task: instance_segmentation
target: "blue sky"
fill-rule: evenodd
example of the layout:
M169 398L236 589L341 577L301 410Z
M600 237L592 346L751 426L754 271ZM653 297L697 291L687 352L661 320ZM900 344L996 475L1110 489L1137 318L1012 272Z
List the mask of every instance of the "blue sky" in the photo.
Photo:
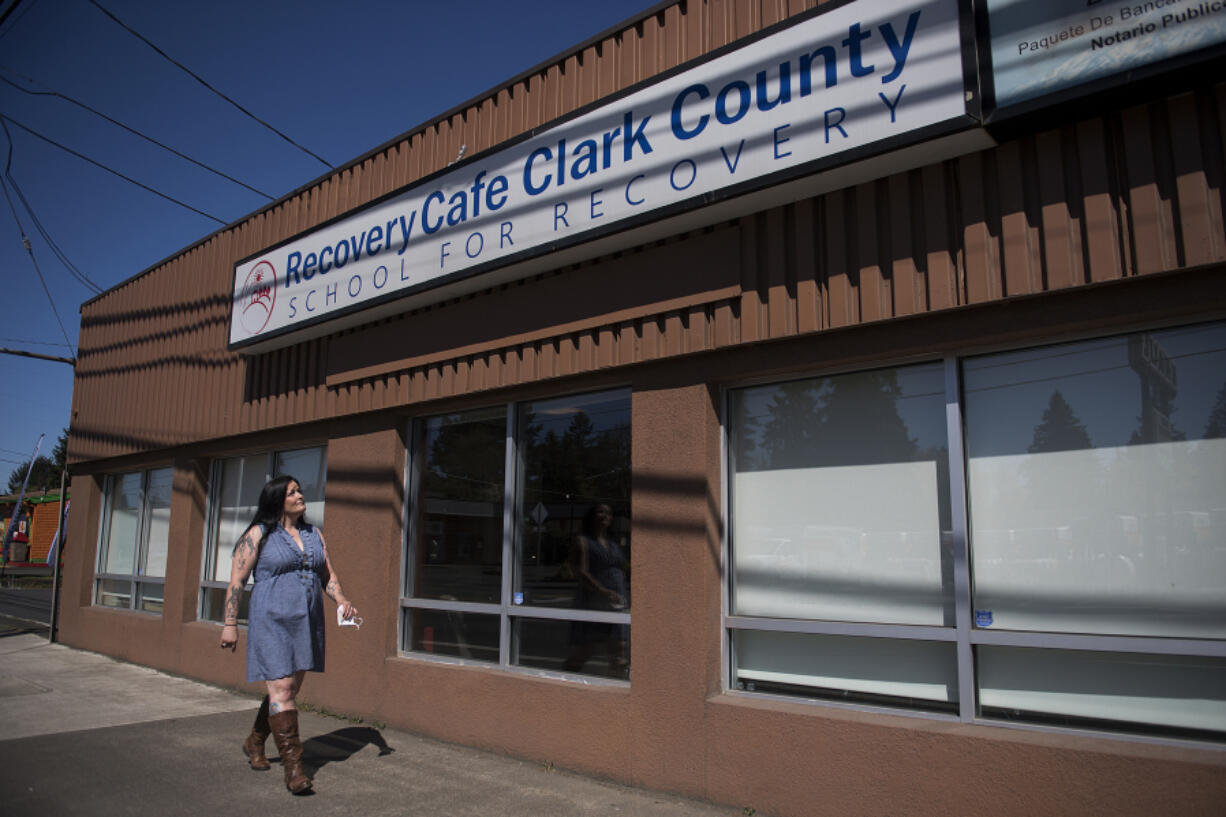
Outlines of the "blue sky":
M96 0L102 7L248 110L335 167L651 6L650 0L469 2L278 0ZM264 205L269 199L180 159L56 96L32 95L0 81L0 114L7 118L8 138L0 130L0 162L9 161L8 169L42 226L77 269L101 288L108 289L218 229L222 224L121 179L34 136L32 130L227 224ZM13 9L0 27L0 77L25 89L62 93L274 198L326 173L328 167L245 116L120 27L88 0L15 0L0 0L0 13ZM0 201L0 347L64 356L75 355L81 304L94 294L56 259L9 184L8 191L61 321L55 317L6 201ZM41 453L48 454L70 413L72 370L65 364L0 354L0 491L11 470L28 458L40 433L46 434Z

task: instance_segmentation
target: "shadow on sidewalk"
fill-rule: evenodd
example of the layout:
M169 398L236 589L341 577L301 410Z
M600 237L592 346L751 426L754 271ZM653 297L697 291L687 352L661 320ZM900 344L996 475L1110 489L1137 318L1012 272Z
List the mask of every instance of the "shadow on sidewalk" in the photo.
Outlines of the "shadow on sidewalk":
M338 729L332 732L303 741L303 753L302 762L307 775L313 777L318 770L329 763L345 761L368 745L375 745L379 750L379 756L391 754L395 750L387 744L379 730L372 727L360 727L355 726Z

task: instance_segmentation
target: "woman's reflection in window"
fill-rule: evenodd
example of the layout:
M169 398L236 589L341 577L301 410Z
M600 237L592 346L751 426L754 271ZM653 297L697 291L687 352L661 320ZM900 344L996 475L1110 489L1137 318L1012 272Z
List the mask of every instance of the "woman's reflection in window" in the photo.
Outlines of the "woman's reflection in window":
M569 555L570 564L579 582L574 605L579 608L606 611L625 611L629 605L626 576L627 556L624 542L614 542L609 533L613 518L611 506L602 503L591 507L584 515L581 533L575 537ZM607 650L610 676L629 677L628 646L628 625L620 623L575 621L571 624L570 643L571 651L564 665L567 671L579 672L600 646Z

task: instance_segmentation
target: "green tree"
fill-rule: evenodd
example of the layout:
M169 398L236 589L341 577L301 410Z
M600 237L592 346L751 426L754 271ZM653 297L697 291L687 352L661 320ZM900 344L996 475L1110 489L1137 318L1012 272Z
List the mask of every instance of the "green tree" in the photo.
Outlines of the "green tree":
M59 480L59 471L52 460L45 456L38 456L33 463L33 469L26 490L40 490L46 488L58 488ZM14 493L20 491L27 472L30 468L30 463L24 463L12 471L8 480L8 493Z
M60 475L66 463L68 428L63 428L50 457L40 455L35 459L27 490L59 489ZM8 479L8 493L16 493L20 490L30 464L24 463L11 472Z
M67 464L67 455L69 428L63 428L57 440L52 452L52 460L58 470L63 470Z

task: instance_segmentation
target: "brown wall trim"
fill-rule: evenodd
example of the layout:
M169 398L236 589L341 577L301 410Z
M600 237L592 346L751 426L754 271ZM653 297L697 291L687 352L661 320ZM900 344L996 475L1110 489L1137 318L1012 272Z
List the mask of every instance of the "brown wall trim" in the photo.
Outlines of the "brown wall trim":
M331 387L447 361L646 318L656 314L699 307L740 295L739 271L726 260L738 256L741 232L735 225L636 251L499 289L451 304L457 309L439 308L425 310L335 337L329 345L327 385ZM456 309L475 310L481 300L480 316L462 318Z

